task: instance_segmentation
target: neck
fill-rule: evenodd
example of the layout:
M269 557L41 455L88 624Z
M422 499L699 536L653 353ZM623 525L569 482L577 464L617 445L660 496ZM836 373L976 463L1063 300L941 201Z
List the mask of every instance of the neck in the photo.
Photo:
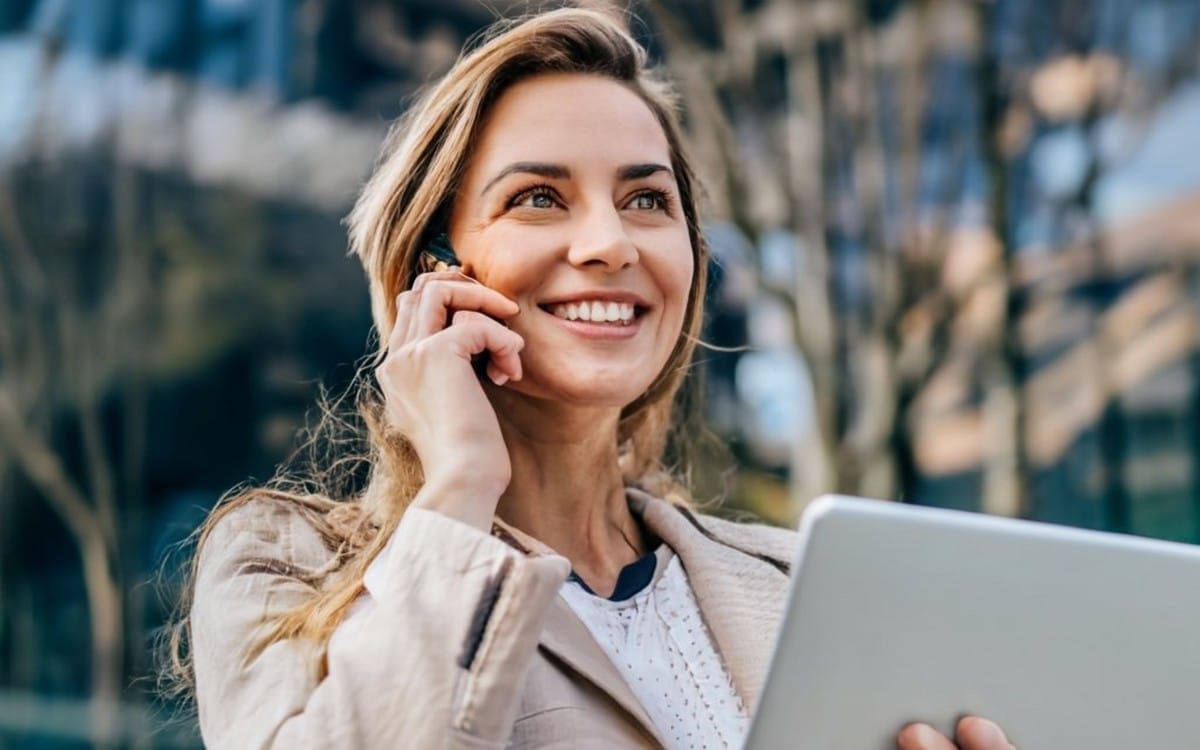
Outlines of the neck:
M622 568L647 550L639 525L629 509L619 464L616 440L619 408L576 407L558 402L538 401L521 397L521 405L507 403L497 412L512 466L512 481L498 502L497 514L506 522L535 537L569 559L575 572L595 591L604 596L612 591Z

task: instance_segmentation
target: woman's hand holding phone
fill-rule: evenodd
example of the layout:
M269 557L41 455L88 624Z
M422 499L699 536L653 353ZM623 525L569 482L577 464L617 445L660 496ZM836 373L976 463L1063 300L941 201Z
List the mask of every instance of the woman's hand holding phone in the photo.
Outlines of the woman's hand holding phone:
M375 372L385 397L388 422L411 442L421 462L426 482L413 503L489 531L497 502L511 479L511 465L494 410L486 396L472 359L487 353L485 375L498 385L522 378L519 354L525 341L501 322L519 313L518 304L455 270L421 273L411 289L398 295L396 321L388 339L387 355Z

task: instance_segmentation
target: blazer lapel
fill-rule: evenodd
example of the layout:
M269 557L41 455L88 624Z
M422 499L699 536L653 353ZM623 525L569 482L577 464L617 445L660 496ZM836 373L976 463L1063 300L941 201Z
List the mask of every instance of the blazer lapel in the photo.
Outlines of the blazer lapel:
M702 613L738 691L751 714L756 707L771 660L789 586L788 577L769 564L703 533L673 505L631 487L628 491L631 509L642 518L650 532L669 545L680 558ZM540 647L608 695L660 746L666 746L636 696L586 627L561 597L556 597L547 616L540 639ZM553 552L522 534L522 540Z
M661 747L665 745L650 719L622 676L594 639L587 627L575 614L561 597L556 597L545 621L540 640L541 647L604 692L636 721L645 733Z
M669 545L680 558L702 613L739 693L752 714L757 705L773 653L789 587L789 578L769 564L707 535L695 527L690 519L668 502L631 488L629 492L632 509L641 516L648 529Z
M559 661L604 692L636 722L647 736L661 748L665 744L641 704L617 669L595 640L591 633L562 597L558 596L554 600L544 622L538 645ZM524 554L558 554L552 548L496 517L492 531Z

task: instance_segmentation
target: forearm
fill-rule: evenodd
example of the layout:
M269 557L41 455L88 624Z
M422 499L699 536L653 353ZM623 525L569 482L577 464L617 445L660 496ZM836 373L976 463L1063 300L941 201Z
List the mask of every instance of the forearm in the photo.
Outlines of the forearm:
M355 746L374 747L501 747L509 735L524 675L537 645L543 618L568 570L567 561L556 557L524 557L494 537L430 511L411 509L367 576L370 598L338 628L324 656L327 673L317 684L314 666L320 662L314 646L293 640L274 643L247 666L230 669L228 654L212 660L226 668L204 670L200 663L208 650L222 648L197 631L197 671L203 734L210 747L318 748Z

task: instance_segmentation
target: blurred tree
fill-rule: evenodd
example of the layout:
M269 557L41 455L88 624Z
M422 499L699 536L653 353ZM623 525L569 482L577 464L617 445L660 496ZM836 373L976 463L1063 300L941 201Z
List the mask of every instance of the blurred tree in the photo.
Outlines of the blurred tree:
M1033 494L1030 484L1094 429L1101 453L1092 460L1104 475L1105 527L1127 529L1132 500L1124 484L1127 425L1119 398L1141 381L1109 374L1127 354L1102 322L1133 308L1110 304L1129 289L1128 275L1106 260L1106 232L1095 191L1118 165L1105 147L1120 130L1130 150L1129 123L1146 122L1196 74L1196 47L1179 41L1163 45L1152 65L1139 56L1148 27L1121 27L1119 17L1172 19L1176 39L1196 39L1197 13L1174 3L1060 2L937 0L879 3L648 0L667 62L676 75L718 218L732 222L746 239L759 294L780 301L809 374L793 384L813 390L811 426L800 430L791 459L792 503L766 514L789 518L817 493L833 490L951 504L1008 514L1051 515L1044 491ZM1062 304L1063 292L1091 308L1092 327L1070 333L1083 345L1099 344L1095 358L1066 360L1046 369L1029 339L1046 301ZM1036 249L1074 244L1091 255L1084 272L1067 281L1035 272ZM1057 369L1079 383L1096 383L1084 417L1063 414L1071 399L1042 399L1043 385ZM1056 234L1045 238L1032 234L1042 216ZM1185 358L1193 343L1160 356ZM1064 161L1081 176L1063 183ZM794 261L779 265L781 241ZM939 476L967 481L939 485ZM1187 244L1170 251L1185 258Z
M941 125L953 143L937 144L952 162L936 201L920 201L922 153L930 131L947 112L924 103L924 86L935 47L961 69L975 63L981 33L967 8L947 3L936 9L917 4L763 3L748 11L739 2L718 0L705 8L719 34L713 45L703 46L678 3L656 2L649 4L663 33L667 61L679 78L701 160L706 166L717 215L730 219L748 239L760 292L782 301L789 312L793 337L811 374L813 428L804 431L791 458L794 513L820 492L835 490L890 497L899 492L906 457L905 407L939 359L945 338L929 334L948 319L953 301L938 277L938 262L953 224L971 144L961 139L979 134ZM796 259L782 276L763 259L764 238L782 236ZM977 278L960 279L962 290L971 292ZM974 235L987 244L987 227L976 227Z
M139 359L154 315L150 306L150 277L144 243L138 242L127 170L117 169L106 205L83 206L96 198L87 184L77 184L75 195L60 195L57 205L18 206L17 174L8 173L0 185L0 242L13 262L0 265L0 444L0 476L19 474L52 509L77 546L87 596L91 641L92 738L103 747L115 742L114 719L123 687L125 622L121 556L122 515L118 496L135 505L140 501L146 396ZM23 213L34 213L41 222L73 215L77 219L112 208L116 236L97 241L77 223L56 221L55 253L38 252L23 221ZM111 446L107 420L111 416L117 420L120 447ZM63 440L65 434L79 437L79 462L71 460L77 446ZM72 198L80 202L74 215L62 204ZM2 498L25 497L25 493L4 492Z

